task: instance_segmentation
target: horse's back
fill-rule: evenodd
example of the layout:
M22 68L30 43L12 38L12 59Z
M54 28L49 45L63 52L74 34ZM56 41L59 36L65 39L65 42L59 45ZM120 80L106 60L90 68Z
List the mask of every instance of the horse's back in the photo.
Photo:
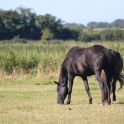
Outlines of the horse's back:
M64 62L67 61L69 61L71 59L74 61L76 61L78 57L79 59L80 55L83 55L84 53L85 48L77 47L79 46L75 46L71 48L68 52L65 58Z
M68 52L63 63L66 63L64 64L69 63L71 66L70 62L70 60L72 64L76 66L78 65L79 67L79 65L83 67L83 66L87 67L85 66L93 65L94 63L99 61L99 59L103 59L104 53L103 51L104 47L99 45L95 45L87 48L83 48L76 46L71 48Z
M104 47L100 45L95 45L93 46L92 46L88 48L87 47L86 57L89 62L88 63L92 66L94 66L93 69L94 67L95 69L95 65L100 65L101 66L105 64L103 63L108 62L106 60L106 56L104 50L105 52L105 47Z
M85 48L78 47L76 46L71 48L68 53L63 63L63 66L65 66L69 72L70 70L72 71L76 74L74 75L91 75L93 74L95 69L98 68L100 68L101 67L103 63L101 62L103 59L103 53L102 51L103 47L98 45L96 45L91 47Z
M119 52L115 51L116 50L109 49L111 53L112 57L112 62L111 60L112 65L112 69L114 69L114 72L118 73L119 74L120 74L123 68L123 60Z
M64 60L62 65L66 71L72 71L76 74L80 74L80 75L85 73L90 72L90 74L95 72L96 70L105 69L109 71L114 69L116 72L120 73L122 70L123 66L123 62L121 57L119 53L115 51L108 49L103 46L99 45L95 45L87 48L83 48L76 46L71 48L68 52ZM118 65L117 67L115 66ZM113 51L113 55L112 53Z
M92 54L98 56L102 55L103 54L104 54L105 47L104 47L100 45L93 45L95 46L88 47L88 53L92 55Z

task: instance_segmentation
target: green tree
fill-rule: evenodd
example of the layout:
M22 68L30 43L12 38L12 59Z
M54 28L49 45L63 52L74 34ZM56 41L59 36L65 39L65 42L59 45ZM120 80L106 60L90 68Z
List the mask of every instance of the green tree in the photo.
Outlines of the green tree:
M61 20L57 20L55 17L48 14L47 14L44 16L39 15L41 16L37 16L36 21L36 23L39 28L41 32L41 35L45 28L46 30L46 28L49 29L50 33L51 31L54 36L54 38L59 39L62 37L62 33L63 27L61 23Z
M40 37L40 33L38 27L37 27L35 22L36 16L36 14L32 9L28 8L20 7L18 8L17 9L18 13L20 14L20 18L19 23L20 24L19 27L19 32L22 38L33 39L39 39Z
M5 38L5 26L3 22L1 16L0 18L0 40Z
M42 39L45 40L50 40L54 39L54 35L53 32L52 32L47 28L43 30L42 33Z
M19 17L19 13L18 15L17 11L9 10L8 11L0 10L0 17L2 21L2 25L4 25L4 29L6 38L7 39L13 38L16 34L17 36L17 25Z

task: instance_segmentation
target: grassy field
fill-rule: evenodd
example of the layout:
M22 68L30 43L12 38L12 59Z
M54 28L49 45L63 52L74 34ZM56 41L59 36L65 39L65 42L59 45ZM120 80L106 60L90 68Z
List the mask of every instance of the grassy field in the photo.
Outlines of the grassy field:
M36 75L40 75L44 73L46 74L52 73L56 73L58 72L60 68L60 64L61 64L68 50L73 46L77 45L82 47L86 47L90 46L94 44L101 44L105 46L116 50L120 52L124 59L124 47L123 42L116 41L116 42L96 42L84 43L71 41L65 42L50 41L52 42L32 42L24 44L22 43L0 43L0 76L9 75L25 74L29 73L38 76Z
M56 102L56 86L54 85L38 85L36 84L40 81L36 79L34 80L25 80L21 81L9 80L1 80L0 83L0 124L83 124L123 124L124 122L124 89L120 90L122 91L117 92L117 100L116 102L112 102L112 105L109 105L101 106L100 101L101 101L101 97L100 90L98 84L94 78L90 77L89 85L90 83L91 92L93 99L93 104L91 105L88 104L88 98L81 79L77 78L76 79L74 84L72 97L72 101L71 105L58 105ZM43 83L45 82L40 82Z
M124 46L122 42L112 42L114 43L106 42L99 43L95 42L88 43L72 42L66 42L64 43L43 43L13 44L0 44L0 57L4 57L0 61L0 69L1 73L0 86L0 124L124 124L124 89L117 92L117 101L112 103L112 105L101 106L100 101L101 103L101 95L99 86L97 82L94 77L89 77L89 83L93 100L93 104L91 105L88 104L88 98L82 81L80 78L76 78L74 84L72 97L72 101L71 105L58 105L56 102L56 85L53 84L53 80L57 80L59 71L60 65L63 59L69 48L76 45L84 47L90 46L94 44L102 44L107 47L112 48L120 52L124 59ZM5 69L12 69L10 68L4 68L7 66L8 67L12 64L13 66L13 73L7 74ZM36 65L33 66L33 68L28 68L30 66L24 66L32 63L32 55L36 61ZM15 66L13 64L15 60ZM26 71L25 69L30 69ZM11 63L9 62L14 61ZM22 72L19 71L22 70Z

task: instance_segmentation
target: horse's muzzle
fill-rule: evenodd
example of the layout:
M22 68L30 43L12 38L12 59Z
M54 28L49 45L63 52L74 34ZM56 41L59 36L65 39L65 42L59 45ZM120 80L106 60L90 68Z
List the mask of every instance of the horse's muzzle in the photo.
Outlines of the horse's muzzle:
M57 103L62 105L63 103L64 105L64 100L58 100L58 102Z

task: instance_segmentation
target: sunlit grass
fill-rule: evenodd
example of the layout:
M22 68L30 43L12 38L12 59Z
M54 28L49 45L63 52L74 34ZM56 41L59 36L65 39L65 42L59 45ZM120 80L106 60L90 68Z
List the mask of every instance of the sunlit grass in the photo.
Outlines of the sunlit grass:
M87 124L123 124L124 120L124 90L122 89L121 91L117 92L117 102L112 102L112 105L109 105L101 106L100 101L101 103L101 96L99 86L96 80L92 77L91 77L89 81L90 89L91 87L91 92L93 99L93 104L91 105L88 104L88 98L86 92L84 88L84 85L81 79L77 78L74 83L73 91L72 96L72 101L71 105L58 105L56 102L56 85L35 85L35 81L37 82L37 80L29 80L23 80L21 84L17 80L17 84L16 84L10 80L6 81L11 82L11 86L8 82L8 85L2 83L0 87L0 124L69 124L82 124L80 123ZM1 80L0 83L1 84Z

